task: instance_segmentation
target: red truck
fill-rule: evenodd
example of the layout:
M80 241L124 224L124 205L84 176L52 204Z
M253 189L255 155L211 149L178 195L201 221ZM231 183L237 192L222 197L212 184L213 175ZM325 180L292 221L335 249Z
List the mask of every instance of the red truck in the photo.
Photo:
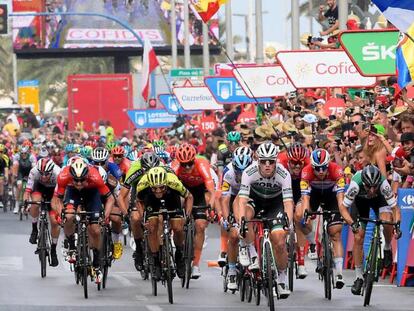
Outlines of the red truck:
M83 74L81 75L72 75L68 76L68 113L69 129L73 130L78 122L83 121L85 130L90 131L94 122L97 127L100 120L109 120L115 131L115 135L120 135L125 129L132 133L134 126L128 117L127 110L133 109L133 91L132 76L129 74Z

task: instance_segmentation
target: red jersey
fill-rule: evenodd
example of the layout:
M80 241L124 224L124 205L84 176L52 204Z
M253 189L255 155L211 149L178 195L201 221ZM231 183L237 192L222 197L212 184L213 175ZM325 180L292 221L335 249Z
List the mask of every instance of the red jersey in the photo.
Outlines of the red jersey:
M173 161L171 166L174 171L178 177L186 187L195 187L204 184L207 190L214 191L215 187L213 179L210 172L210 166L209 162L205 159L201 158L195 158L193 167L191 171L187 172L180 164L181 163L176 160Z
M331 191L339 193L344 191L345 183L344 174L342 168L337 164L331 161L328 166L328 172L326 177L322 180L317 177L314 172L313 168L310 164L303 168L302 173L300 186L301 188L301 193L305 195L310 195L313 188L318 191L324 190Z
M293 175L291 170L289 168L289 161L288 156L286 151L282 151L284 152L279 153L278 158L277 157L278 162L284 166L286 170L287 170L290 172L292 180L301 178L300 174L299 176L297 176ZM310 160L309 157L306 157L304 161L304 167L305 167L310 164Z
M120 164L117 164L122 173L123 177L124 175L125 177L131 165L131 161L128 159L124 157L121 162ZM108 160L116 164L112 157Z
M109 189L104 182L97 169L93 166L89 166L89 170L88 174L84 183L85 184L84 189L97 189L102 196L106 196L110 194L110 190ZM55 189L55 196L63 197L67 186L74 186L73 182L73 178L69 170L71 166L65 166L62 170L57 179L57 185Z

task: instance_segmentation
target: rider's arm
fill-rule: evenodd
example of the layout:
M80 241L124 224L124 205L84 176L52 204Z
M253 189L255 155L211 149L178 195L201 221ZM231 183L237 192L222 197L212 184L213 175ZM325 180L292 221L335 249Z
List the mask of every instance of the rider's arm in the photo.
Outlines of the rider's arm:
M280 170L280 174L281 176L285 176L282 180L282 194L283 198L284 210L288 217L289 221L289 225L292 224L293 220L293 213L294 209L293 194L292 189L291 176L289 172L282 165L278 165L277 169Z
M215 196L215 187L213 179L210 173L210 166L207 161L203 161L199 160L200 161L196 161L197 168L204 181L204 184L207 190L210 195L210 200L209 205L214 208Z
M128 203L129 193L130 193L129 189L123 186L121 186L120 192L117 200L119 208L124 215L127 215L128 213Z
M381 193L384 197L387 203L393 210L394 221L400 221L401 216L400 213L400 209L397 204L397 201L396 196L393 192L391 188L391 187L386 179L384 179L380 186L380 191Z
M192 211L193 204L194 200L194 198L190 192L189 191L187 197L185 197L184 204L185 211L188 218L191 215Z
M246 169L242 175L240 189L238 194L239 210L239 215L240 219L237 219L237 222L240 223L241 218L246 216L246 209L249 198L250 192L250 183L251 185L250 177L247 173Z
M350 225L354 222L350 214L348 209L351 207L354 202L355 199L359 192L360 188L357 182L351 180L350 184L345 194L345 196L341 204L338 204L340 214L344 219L348 225Z

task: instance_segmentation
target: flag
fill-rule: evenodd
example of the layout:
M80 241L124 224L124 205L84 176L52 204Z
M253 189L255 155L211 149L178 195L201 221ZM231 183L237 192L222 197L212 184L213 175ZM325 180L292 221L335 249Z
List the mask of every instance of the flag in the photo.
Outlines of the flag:
M372 1L390 22L402 32L408 32L409 28L413 25L414 21L414 0L372 0Z
M191 0L191 2L193 6L203 21L206 23L217 13L220 8L221 5L225 4L228 0Z
M148 100L150 85L150 76L151 74L159 65L155 52L149 40L145 38L143 54L142 77L142 93L141 91L142 96L147 103Z
M401 89L405 88L408 84L412 82L414 77L414 42L405 34L401 34L402 37L397 47L396 52L396 66L397 72L398 84ZM411 38L414 38L414 25L411 30L408 34Z
M403 33L402 37L399 42L396 52L396 64L398 80L398 84L401 89L405 87L412 82L414 75L414 0L372 0L388 20Z

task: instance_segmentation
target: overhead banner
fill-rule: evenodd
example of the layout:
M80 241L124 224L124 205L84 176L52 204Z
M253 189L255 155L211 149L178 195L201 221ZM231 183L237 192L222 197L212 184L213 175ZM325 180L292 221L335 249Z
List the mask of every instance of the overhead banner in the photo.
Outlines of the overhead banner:
M169 114L166 110L160 109L150 109L146 110L128 110L128 115L130 119L134 124L136 128L142 129L161 128L167 128L171 127L174 122L176 122L176 116Z
M295 91L295 88L292 84L281 66L277 65L273 65L269 66L253 66L237 67L237 69L233 69L233 74L244 91L247 97L251 98L256 97L256 98L267 97L277 97L284 96L290 92Z
M164 106L168 112L168 113L173 115L177 115L182 114L180 115L187 114L198 114L202 112L198 110L184 110L180 105L175 96L174 96L170 94L160 94L158 97L160 101Z
M375 77L363 77L358 71L344 50L307 50L301 51L297 51L284 51L278 52L276 56L278 61L282 66L288 77L292 83L296 88L313 88L336 87L368 87L374 85L376 81Z
M222 110L223 108L222 104L217 103L213 96L210 92L208 88L203 86L193 86L189 87L177 87L173 88L173 92L181 106L186 110Z
M216 101L222 104L245 104L266 103L273 102L273 99L268 97L264 98L257 98L256 100L248 97L236 78L232 77L217 77L206 77L204 80L205 84L213 95Z
M18 102L20 106L26 107L30 107L32 111L37 115L40 111L40 102L39 97L40 99L39 88L39 80L20 80L17 85L18 89Z
M399 31L395 30L365 30L363 31L346 31L341 33L339 37L340 42L345 51L361 75L366 76L373 76L396 75L396 49L399 39Z

